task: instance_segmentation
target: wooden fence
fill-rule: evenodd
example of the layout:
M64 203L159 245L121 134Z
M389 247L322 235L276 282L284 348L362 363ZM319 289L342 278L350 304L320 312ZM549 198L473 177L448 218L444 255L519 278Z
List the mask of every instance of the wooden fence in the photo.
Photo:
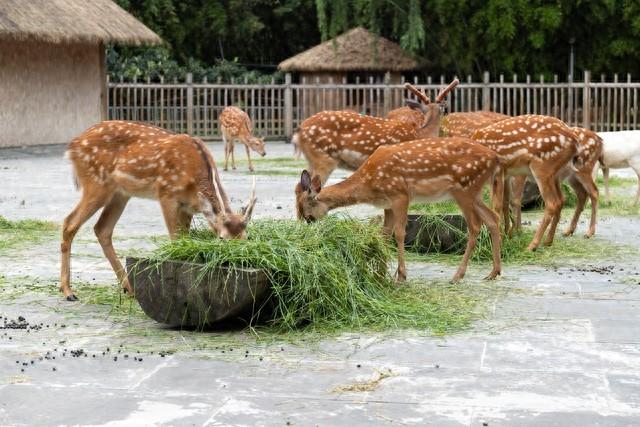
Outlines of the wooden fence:
M189 74L185 82L164 83L108 82L108 117L112 119L145 121L178 132L183 132L207 138L218 138L218 115L226 105L236 105L248 112L253 121L255 134L271 138L290 138L299 123L316 112L327 110L352 109L362 113L383 116L392 109L402 106L407 93L402 84L376 84L372 82L353 84L342 82L335 84L294 84L287 73L284 83L254 84L194 83ZM490 110L511 115L540 114L555 116L573 126L582 126L598 131L609 131L637 129L638 119L638 93L640 83L632 83L630 75L622 83L616 74L608 83L603 75L598 82L592 80L589 72L585 72L583 82L559 82L557 76L551 81L547 81L541 76L535 81L528 75L523 82L514 75L509 82L501 75L498 82L491 82L489 74L485 72L483 82L474 82L469 76L448 98L449 112L463 111ZM442 76L437 83L430 78L425 82L413 81L432 98L448 81Z

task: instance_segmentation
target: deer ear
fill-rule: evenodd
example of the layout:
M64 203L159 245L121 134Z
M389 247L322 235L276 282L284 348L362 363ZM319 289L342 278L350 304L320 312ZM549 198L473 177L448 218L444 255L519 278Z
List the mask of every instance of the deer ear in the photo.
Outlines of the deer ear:
M306 192L310 189L311 185L311 177L308 171L307 170L303 170L301 176L300 184L301 186L302 191Z
M319 176L317 175L316 175L312 178L311 183L312 190L316 193L318 193L322 190L321 189L322 184Z

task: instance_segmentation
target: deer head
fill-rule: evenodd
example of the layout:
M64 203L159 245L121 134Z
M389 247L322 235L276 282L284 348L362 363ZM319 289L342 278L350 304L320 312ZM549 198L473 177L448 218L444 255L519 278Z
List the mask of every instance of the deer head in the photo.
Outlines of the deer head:
M257 200L256 195L256 182L254 176L250 198L247 206L243 207L241 212L233 212L221 194L215 178L213 179L214 191L220 211L215 217L206 215L207 221L214 232L222 239L246 239L246 228L251 218L255 204Z
M391 111L387 116L388 119L412 122L418 131L421 138L434 136L438 136L441 116L446 106L445 101L446 97L459 83L459 79L454 79L450 84L439 92L434 102L423 92L414 86L408 83L405 84L405 88L415 95L419 101L409 99L405 99L406 107L401 108Z
M266 154L264 138L260 138L251 136L253 137L249 138L247 143L250 149L251 149L259 154L264 157Z
M320 177L316 175L312 178L310 174L307 170L303 170L300 181L298 185L300 190L296 192L296 196L298 208L298 215L303 219L309 223L325 217L329 209L328 205L316 199L321 190L321 182Z

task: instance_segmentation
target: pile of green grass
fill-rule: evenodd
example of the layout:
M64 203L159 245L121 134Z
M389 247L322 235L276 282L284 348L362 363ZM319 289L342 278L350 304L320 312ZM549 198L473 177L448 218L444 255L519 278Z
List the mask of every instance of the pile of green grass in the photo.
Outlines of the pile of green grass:
M9 220L0 215L0 253L10 249L13 249L29 243L36 243L55 236L55 232L57 228L55 224L51 222L31 219L14 221Z
M248 240L225 241L215 238L207 231L197 230L180 239L161 243L151 257L158 264L166 260L180 260L203 263L205 272L223 266L242 268L260 268L266 272L272 284L274 309L265 323L270 330L289 331L303 328L326 332L362 328L379 329L417 327L441 334L459 330L468 326L477 314L475 307L478 300L455 287L447 288L437 287L430 289L413 284L396 286L386 269L394 253L389 241L381 235L379 226L338 216L330 216L313 224L306 224L294 221L272 220L255 221L248 227Z
M535 229L524 226L521 231L510 237L502 236L501 249L501 258L504 263L525 264L548 264L579 259L612 259L621 255L630 255L638 253L637 249L620 245L615 245L604 241L593 239L586 239L578 233L570 237L563 237L559 226L552 246L546 247L541 245L537 251L528 251L527 247L535 235ZM468 238L467 229L462 230L451 225L438 215L426 215L421 218L422 224L418 236L422 233L430 233L435 229L446 230L454 236L454 240L458 243L453 246L463 251ZM492 250L490 234L484 225L480 232L475 250L471 259L478 262L492 261ZM427 255L430 260L455 263L459 262L460 255L454 254L437 253ZM409 249L416 252L418 247L414 247ZM419 242L420 236L415 240Z

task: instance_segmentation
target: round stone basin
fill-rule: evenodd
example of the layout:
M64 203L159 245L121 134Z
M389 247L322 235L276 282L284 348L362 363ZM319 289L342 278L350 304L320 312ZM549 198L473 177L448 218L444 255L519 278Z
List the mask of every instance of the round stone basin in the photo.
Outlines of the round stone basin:
M243 318L248 319L261 308L269 293L269 281L267 275L260 269L219 268L214 270L206 271L203 264L178 261L167 261L157 265L144 258L127 258L126 263L129 280L134 288L135 296L144 312L150 317L158 322L174 327L193 328L205 328L222 321Z

